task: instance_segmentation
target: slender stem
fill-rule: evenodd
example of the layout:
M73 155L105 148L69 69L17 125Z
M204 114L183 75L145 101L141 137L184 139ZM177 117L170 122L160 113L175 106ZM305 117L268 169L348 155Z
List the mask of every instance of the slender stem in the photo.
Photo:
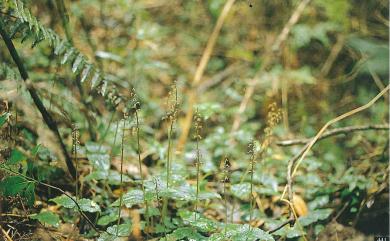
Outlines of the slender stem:
M34 103L40 112L46 124L49 128L55 135L61 147L63 155L64 155L67 167L69 171L73 178L77 177L76 176L76 171L69 154L64 143L60 134L56 123L43 104L37 93L35 89L32 85L28 84L26 86L32 98ZM0 33L9 51L11 56L18 68L20 74L22 78L25 82L29 79L28 73L25 68L22 61L19 56L11 40L3 28L3 23L0 19Z
M116 232L116 236L118 236L119 227L120 223L121 211L123 195L123 168L124 150L124 141L125 131L126 119L124 119L123 122L122 137L121 144L121 148L120 173L120 195L118 213L118 219Z
M251 155L251 161L250 159L251 164L251 168L250 173L251 171L250 180L250 210L249 223L249 227L251 227L251 225L253 214L254 205L253 204L254 200L253 199L253 184L254 166L254 154Z
M144 203L145 207L146 225L146 230L149 226L149 214L148 205L146 197L146 193L144 183L144 178L142 168L141 152L140 139L140 132L139 123L138 110L135 110L136 123L137 137L137 151L138 157L139 169L141 181L141 186L143 194Z
M199 132L199 123L197 123L196 126L196 164L197 168L196 185L196 193L195 210L195 221L197 217L196 212L198 211L199 195L199 190L200 172L200 165L201 165L200 161L200 157L199 140L200 139Z
M170 176L171 168L171 164L170 157L172 141L172 136L174 121L172 120L170 124L170 127L168 135L168 142L167 159L167 178L166 183L168 189L169 187Z
M79 194L79 187L78 189L79 183L79 176L77 154L78 136L78 132L76 124L75 126L74 124L72 133L73 149L73 156L74 160L76 167L75 165L76 173L76 178L75 189L76 199L78 202Z

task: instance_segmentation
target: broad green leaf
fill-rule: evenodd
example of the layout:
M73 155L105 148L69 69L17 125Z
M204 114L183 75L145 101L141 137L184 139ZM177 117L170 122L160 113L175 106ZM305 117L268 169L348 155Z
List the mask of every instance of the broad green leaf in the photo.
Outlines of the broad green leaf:
M299 221L302 226L307 226L320 220L324 220L328 218L333 211L332 209L320 209L316 210L309 212L309 214L305 216L299 218Z
M106 231L110 234L115 235L117 234L119 236L128 236L130 234L131 228L131 224L121 224L118 226L119 225L115 225L108 227Z
M199 194L199 200L215 199L221 199L221 198L220 194L219 194L215 192L213 192L201 191Z
M98 204L97 204L93 201L89 199L84 198L77 201L77 202L81 210L87 212L100 212L100 208ZM57 204L66 208L77 208L77 206L75 202L69 197L63 194L63 195L57 197L49 200L54 202Z
M214 221L206 218L202 215L198 213L187 211L189 210L179 210L179 215L182 219L185 224L188 224L199 229L200 231L205 232L210 232L215 231L217 227L216 226L217 223Z
M106 172L109 170L110 166L110 156L107 154L92 154L88 153L87 156L88 159L91 163L93 167L97 170L105 171Z
M84 181L97 180L107 180L107 183L112 185L116 185L120 184L120 173L117 171L113 170L109 170L108 173L105 171L100 170L96 170L87 175L84 179ZM133 180L130 178L126 175L122 175L122 182L130 182Z
M101 233L97 240L98 241L112 241L119 240L119 238L118 238L114 235L104 232L102 233Z
M117 212L113 212L109 214L101 217L98 219L97 224L101 226L105 226L117 220L118 218L118 214Z
M132 190L123 195L122 200L122 204L124 204L127 208L131 208L133 206L138 204L142 204L144 201L143 194L142 190L139 190L135 189L137 190ZM119 206L119 199L118 199L113 203L112 202L111 206Z
M57 204L66 208L74 208L76 205L74 201L70 198L67 196L63 194L64 195L58 196L49 200L55 202Z
M42 223L43 224L48 224L54 227L58 227L60 222L60 219L58 215L52 212L48 211L42 211L38 214L35 214L30 216L31 219L35 219Z
M95 153L102 154L108 154L109 148L108 146L102 145L98 143L92 142L86 142L85 147L88 153L92 153L97 154Z
M26 158L23 154L23 153L16 149L13 149L11 153L10 159L6 162L6 164L11 165L17 164L22 161L26 159Z
M84 198L79 200L78 199L78 203L82 211L89 212L100 212L101 210L98 204L92 200Z
M257 240L266 241L274 241L274 238L269 234L260 229L251 227L247 224L243 225L237 224L227 224L227 226L221 228L221 232L220 233L216 233L210 236L209 241L223 241L227 240L238 241L253 241Z
M243 183L239 184L235 184L231 185L231 191L232 195L233 195L238 198L242 200L246 200L249 199L250 191L250 183Z
M168 234L166 238L167 238L168 241L187 240L195 240L199 241L206 240L208 239L197 232L193 228L187 227L183 227L175 230L170 234ZM165 240L165 238L163 238L159 240Z

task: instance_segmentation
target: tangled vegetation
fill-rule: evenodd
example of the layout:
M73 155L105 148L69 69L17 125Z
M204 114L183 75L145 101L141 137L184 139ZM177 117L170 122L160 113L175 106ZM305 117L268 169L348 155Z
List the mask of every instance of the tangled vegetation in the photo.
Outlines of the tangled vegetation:
M285 240L371 240L376 236L389 236L389 109L388 2L383 0L298 0L276 1L254 0L245 1L225 0L182 1L152 0L127 1L123 0L0 0L0 240L159 240L262 241Z

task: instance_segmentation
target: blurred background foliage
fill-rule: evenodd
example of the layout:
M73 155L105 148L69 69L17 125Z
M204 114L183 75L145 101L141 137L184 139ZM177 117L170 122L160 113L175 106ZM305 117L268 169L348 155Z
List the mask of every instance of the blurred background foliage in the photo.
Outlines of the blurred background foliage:
M194 184L196 143L192 128L183 152L175 152L189 105L194 105L204 119L200 144L202 181L200 189L222 195L219 179L220 163L227 155L231 162L229 209L232 222L243 224L249 221L249 175L244 175L249 163L246 153L247 143L254 139L261 143L264 139L269 105L275 102L280 109L283 119L274 127L270 145L256 163L254 182L258 205L254 217L258 222L251 224L264 230L270 230L286 219L289 207L277 201L285 185L288 160L300 151L301 146L281 146L276 143L281 140L312 137L329 120L368 102L389 84L388 0L313 0L306 7L280 48L270 51L277 37L287 23L300 1L268 1L262 0L236 1L227 16L197 90L197 104L187 101L192 80L207 42L226 0L179 1L169 0L89 0L65 1L66 12L59 10L57 0L14 1L2 0L0 17L8 33L15 32L13 41L30 75L30 80L57 123L69 152L72 146L72 124L77 124L79 132L80 176L83 196L99 204L106 219L100 221L101 230L116 219L111 204L118 198L120 142L122 111L129 106L133 91L141 104L140 117L141 155L146 177L152 187L153 177L167 178L163 174L167 153L169 124L164 118L170 108L168 98L172 85L176 85L178 93L178 111L173 133L173 167L178 182ZM286 226L273 236L296 240L303 238L325 240L337 230L339 237L351 235L357 240L365 235L388 234L388 164L389 140L388 129L349 133L325 139L317 143L303 163L295 180L294 191L302 203L301 221L304 231ZM72 192L74 187L63 163L63 155L32 101L2 40L0 46L0 106L2 138L0 146L0 160L19 165L15 170ZM77 62L78 55L65 49L63 54L57 54L47 38L37 44L36 37L18 32L16 2L21 2L41 24L69 41L84 57L78 59L93 65L108 83L108 90L114 90L122 96L120 104L112 106L109 95L101 96L96 88L90 88L94 76L86 76ZM4 171L0 185L2 210L5 214L15 208L23 210L17 200L6 196L23 196L31 206L26 212L39 213L41 209L59 213L58 207L50 209L49 200L61 194L30 183L13 192L6 185L22 183L14 176L10 179ZM171 193L176 203L171 205L169 226L171 240L196 239L218 233L213 229L203 230L191 222L187 212L193 209ZM388 124L388 94L369 109L350 118L337 123L333 127ZM129 190L138 185L137 144L132 130L125 144L125 186ZM224 206L219 196L203 202L201 212L210 220L223 222ZM249 83L255 77L256 88L241 118L242 122L237 131L231 132L232 124ZM59 219L42 212L34 219L54 225L76 222L75 213L64 208ZM91 238L97 235L83 224L78 226L80 235ZM29 232L39 236L38 227L23 230L18 226L19 238ZM271 62L260 76L256 75L271 54ZM137 222L130 213L123 218L125 224ZM197 232L185 229L189 224L199 228ZM160 238L163 233L161 228L151 235ZM3 217L2 226L15 222ZM67 14L70 19L66 28L62 20ZM137 124L131 119L127 126L131 129ZM184 191L193 187L180 184Z

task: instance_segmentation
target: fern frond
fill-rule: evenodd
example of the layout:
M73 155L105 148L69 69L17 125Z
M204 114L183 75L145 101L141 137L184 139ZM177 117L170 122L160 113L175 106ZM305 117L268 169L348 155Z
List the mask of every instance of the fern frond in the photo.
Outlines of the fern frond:
M53 30L45 26L25 7L23 2L19 0L13 0L14 6L11 6L16 14L16 21L10 31L10 36L15 37L15 36L20 37L22 42L28 39L32 39L32 48L44 40L48 42L54 53L60 60L61 64L69 66L73 73L77 73L80 74L80 80L83 82L89 79L91 89L95 89L112 104L117 105L123 98L119 96L112 81L112 77L103 73L100 69L90 62L86 56L69 42L63 39Z

